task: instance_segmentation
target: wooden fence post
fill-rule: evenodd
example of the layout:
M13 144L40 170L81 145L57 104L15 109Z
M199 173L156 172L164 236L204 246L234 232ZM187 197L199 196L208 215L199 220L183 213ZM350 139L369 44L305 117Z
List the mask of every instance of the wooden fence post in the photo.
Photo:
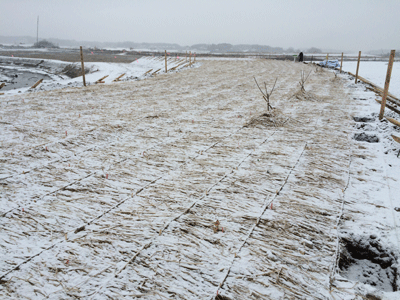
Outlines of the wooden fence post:
M395 54L395 50L391 50L388 66L386 78L385 83L383 97L382 95L381 107L379 116L379 120L382 120L383 117L386 104L386 100L388 93L389 85L391 77L392 68Z
M359 68L361 53L361 51L359 51L357 66L355 80L355 84L357 84L358 76Z
M82 46L80 46L80 50L81 64L82 72L83 80L83 84L86 88L85 73L84 64L83 55Z
M342 51L341 57L341 61L340 70L340 74L342 72L343 58L343 53Z
M165 49L165 73L167 73L167 53Z
M191 63L191 51L189 51L189 63Z

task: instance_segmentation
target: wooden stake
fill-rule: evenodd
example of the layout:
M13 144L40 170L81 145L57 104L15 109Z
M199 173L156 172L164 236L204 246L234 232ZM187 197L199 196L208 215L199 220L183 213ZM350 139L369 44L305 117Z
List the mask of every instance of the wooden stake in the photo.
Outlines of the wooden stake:
M359 67L361 54L361 51L359 51L357 66L355 80L355 84L357 84L358 78Z
M399 143L400 143L400 137L393 135L391 135L394 140Z
M393 124L399 127L400 127L400 121L398 121L392 118L388 117L386 117L387 120Z
M328 61L329 55L329 53L327 53L326 57L326 61Z
M191 51L189 51L189 61L191 64Z
M125 74L126 73L123 74L119 76L115 79L112 81L115 82L120 81L120 77L121 79Z
M383 92L381 107L379 116L379 120L381 120L383 117L386 104L386 100L388 93L389 85L391 77L393 63L395 54L395 50L391 50L388 66L386 78L385 82L384 93Z
M149 70L143 74L143 76L147 74L153 70L154 69L151 69Z
M167 54L165 49L165 73L167 73Z
M83 84L86 88L85 74L84 65L83 55L82 46L80 46L80 50L81 62L82 73L83 79Z
M340 72L341 73L342 72L343 58L343 53L342 51L341 59Z
M37 87L43 80L44 79L41 79L38 81L31 87L32 89Z
M400 116L400 110L399 110L393 106L387 103L386 104L385 106L391 110L399 114ZM374 99L380 104L382 104L382 101L377 99Z
M103 79L107 78L109 75L107 75L103 77L96 81L95 84L102 83L104 83Z

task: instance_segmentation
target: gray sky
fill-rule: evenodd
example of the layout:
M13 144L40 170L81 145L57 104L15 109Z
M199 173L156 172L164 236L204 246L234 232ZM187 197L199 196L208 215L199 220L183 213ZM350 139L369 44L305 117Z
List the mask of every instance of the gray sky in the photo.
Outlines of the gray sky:
M230 0L129 0L117 0L111 1L91 0L0 0L0 35L9 36L36 36L36 18L40 16L39 38L54 38L79 40L120 42L124 41L141 42L160 42L177 43L183 46L201 43L262 44L272 46L303 48L312 47L351 50L400 49L400 0Z

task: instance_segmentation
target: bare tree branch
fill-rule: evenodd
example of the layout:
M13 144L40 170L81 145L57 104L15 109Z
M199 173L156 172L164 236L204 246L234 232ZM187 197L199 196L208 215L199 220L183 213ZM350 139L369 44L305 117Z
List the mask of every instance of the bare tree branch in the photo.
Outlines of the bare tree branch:
M278 77L276 79L273 87L269 94L268 91L268 89L265 81L264 84L266 92L264 93L261 89L255 77L253 77L259 89L263 96L263 98L267 103L267 110L269 111L270 107L272 110L273 108L270 104L270 95L271 97L273 90L274 92L275 87Z
M311 73L311 71L310 71L305 79L304 83L305 82L306 82Z
M255 77L253 77L261 93L265 96L266 96L259 86L257 82Z
M301 72L301 78L299 82L300 88L301 86L301 91L305 92L305 86L304 88L305 83L309 77L311 73L311 71L309 72L307 76L305 76L305 74L303 70Z
M275 88L275 87L278 77L277 77L275 81L274 85L270 93L270 97L271 96Z

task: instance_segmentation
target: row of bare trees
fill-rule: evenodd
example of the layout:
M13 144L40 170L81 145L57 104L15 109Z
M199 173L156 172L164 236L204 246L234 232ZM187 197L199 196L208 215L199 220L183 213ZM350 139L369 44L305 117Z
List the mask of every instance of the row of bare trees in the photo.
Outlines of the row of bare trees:
M265 93L263 90L262 90L257 81L255 77L253 77L255 82L263 97L263 98L267 103L267 108L268 112L271 108L271 111L273 108L270 103L270 98L272 94L275 89L278 78L279 77L276 78L273 86L271 90L268 93L268 90L266 82L264 82ZM301 90L301 92L305 93L305 84L309 77L311 73L311 71L310 71L307 76L306 73L302 70L301 70L299 83Z

